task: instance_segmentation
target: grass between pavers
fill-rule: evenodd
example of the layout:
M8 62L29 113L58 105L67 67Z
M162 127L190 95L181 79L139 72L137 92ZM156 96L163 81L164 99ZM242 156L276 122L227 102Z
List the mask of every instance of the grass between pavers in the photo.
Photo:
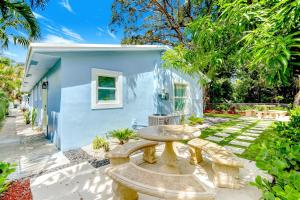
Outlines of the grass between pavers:
M241 155L238 155L241 157L250 160L256 160L256 155L260 152L263 143L267 143L274 137L276 133L273 129L273 127L272 125L269 127L261 133L259 137L248 147L246 149Z
M219 123L217 124L205 129L201 131L201 136L199 137L203 139L209 136L211 136L215 134L224 130L225 129L240 123L243 121L237 120L230 120L225 122Z
M231 135L225 138L223 138L225 139L221 141L217 144L224 146L228 144L237 137L241 135L244 132L256 126L259 122L259 120L258 120L254 122L245 127L238 131L231 133ZM243 142L247 142L251 143L251 141L238 139L238 140ZM232 146L241 147L245 148L245 147L237 145L233 145L229 144Z
M239 114L225 114L227 113L223 114L209 113L205 113L204 116L209 117L215 117L226 118L237 119L241 117L241 115Z

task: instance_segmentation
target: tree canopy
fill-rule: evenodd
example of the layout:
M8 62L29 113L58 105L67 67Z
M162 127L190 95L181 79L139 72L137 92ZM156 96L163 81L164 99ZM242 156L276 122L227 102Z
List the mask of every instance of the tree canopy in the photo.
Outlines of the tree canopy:
M10 41L14 43L14 44L18 44L23 46L27 46L31 40L36 39L40 36L40 32L39 27L31 8L44 7L47 1L48 0L31 0L27 2L23 1L4 0L0 0L0 13L1 17L0 22L0 42L2 48L7 48Z
M194 2L190 0L118 0L114 0L112 6L112 17L111 21L112 29L115 30L119 27L123 28L124 32L124 37L121 43L128 44L153 44L157 43L175 46L173 45L186 42L186 38L184 35L184 28L200 14L210 13L212 9L212 5L211 0L206 0L204 2Z
M300 4L295 0L267 0L259 1L239 0L231 1L217 0L214 5L217 11L203 16L200 15L197 19L190 23L186 29L186 34L191 40L188 46L180 45L169 51L164 55L167 65L171 65L187 73L196 74L203 72L211 79L217 76L220 72L229 71L234 78L237 69L253 71L258 71L257 77L265 80L270 85L284 85L289 83L293 77L299 73L299 55L300 39L299 24Z

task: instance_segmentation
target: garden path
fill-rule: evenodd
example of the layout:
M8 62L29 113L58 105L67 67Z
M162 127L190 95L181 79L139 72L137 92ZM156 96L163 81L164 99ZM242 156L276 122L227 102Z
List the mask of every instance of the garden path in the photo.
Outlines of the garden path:
M6 118L0 131L0 161L15 163L17 166L16 172L12 174L11 179L17 179L25 177L31 177L42 173L42 172L50 170L69 163L69 161L62 153L58 151L56 147L48 141L42 133L32 129L30 125L25 125L22 112L14 110L15 115Z
M273 121L269 120L258 120L250 118L239 118L240 122L235 125L225 129L221 132L216 133L213 135L209 136L204 139L210 140L219 144L230 150L236 154L242 154L245 150L248 147L259 137L261 133L273 123Z

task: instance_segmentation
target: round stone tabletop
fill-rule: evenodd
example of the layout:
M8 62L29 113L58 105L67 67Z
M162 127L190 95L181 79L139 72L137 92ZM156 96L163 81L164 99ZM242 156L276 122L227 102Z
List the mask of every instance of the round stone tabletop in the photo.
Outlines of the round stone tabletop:
M150 126L139 130L138 132L138 136L144 139L155 141L166 142L178 141L185 140L190 140L194 138L199 137L201 133L199 129L198 128L186 125L161 125L159 126Z

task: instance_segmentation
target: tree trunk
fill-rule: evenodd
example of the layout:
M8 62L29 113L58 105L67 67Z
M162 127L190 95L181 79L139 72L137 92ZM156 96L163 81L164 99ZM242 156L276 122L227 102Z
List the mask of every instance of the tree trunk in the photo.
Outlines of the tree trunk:
M299 90L295 97L294 102L293 106L294 104L294 107L299 106L300 106L300 90Z
M296 93L293 105L294 107L299 106L300 106L300 89L297 94ZM300 75L298 75L298 81L296 82L299 89L300 87Z

